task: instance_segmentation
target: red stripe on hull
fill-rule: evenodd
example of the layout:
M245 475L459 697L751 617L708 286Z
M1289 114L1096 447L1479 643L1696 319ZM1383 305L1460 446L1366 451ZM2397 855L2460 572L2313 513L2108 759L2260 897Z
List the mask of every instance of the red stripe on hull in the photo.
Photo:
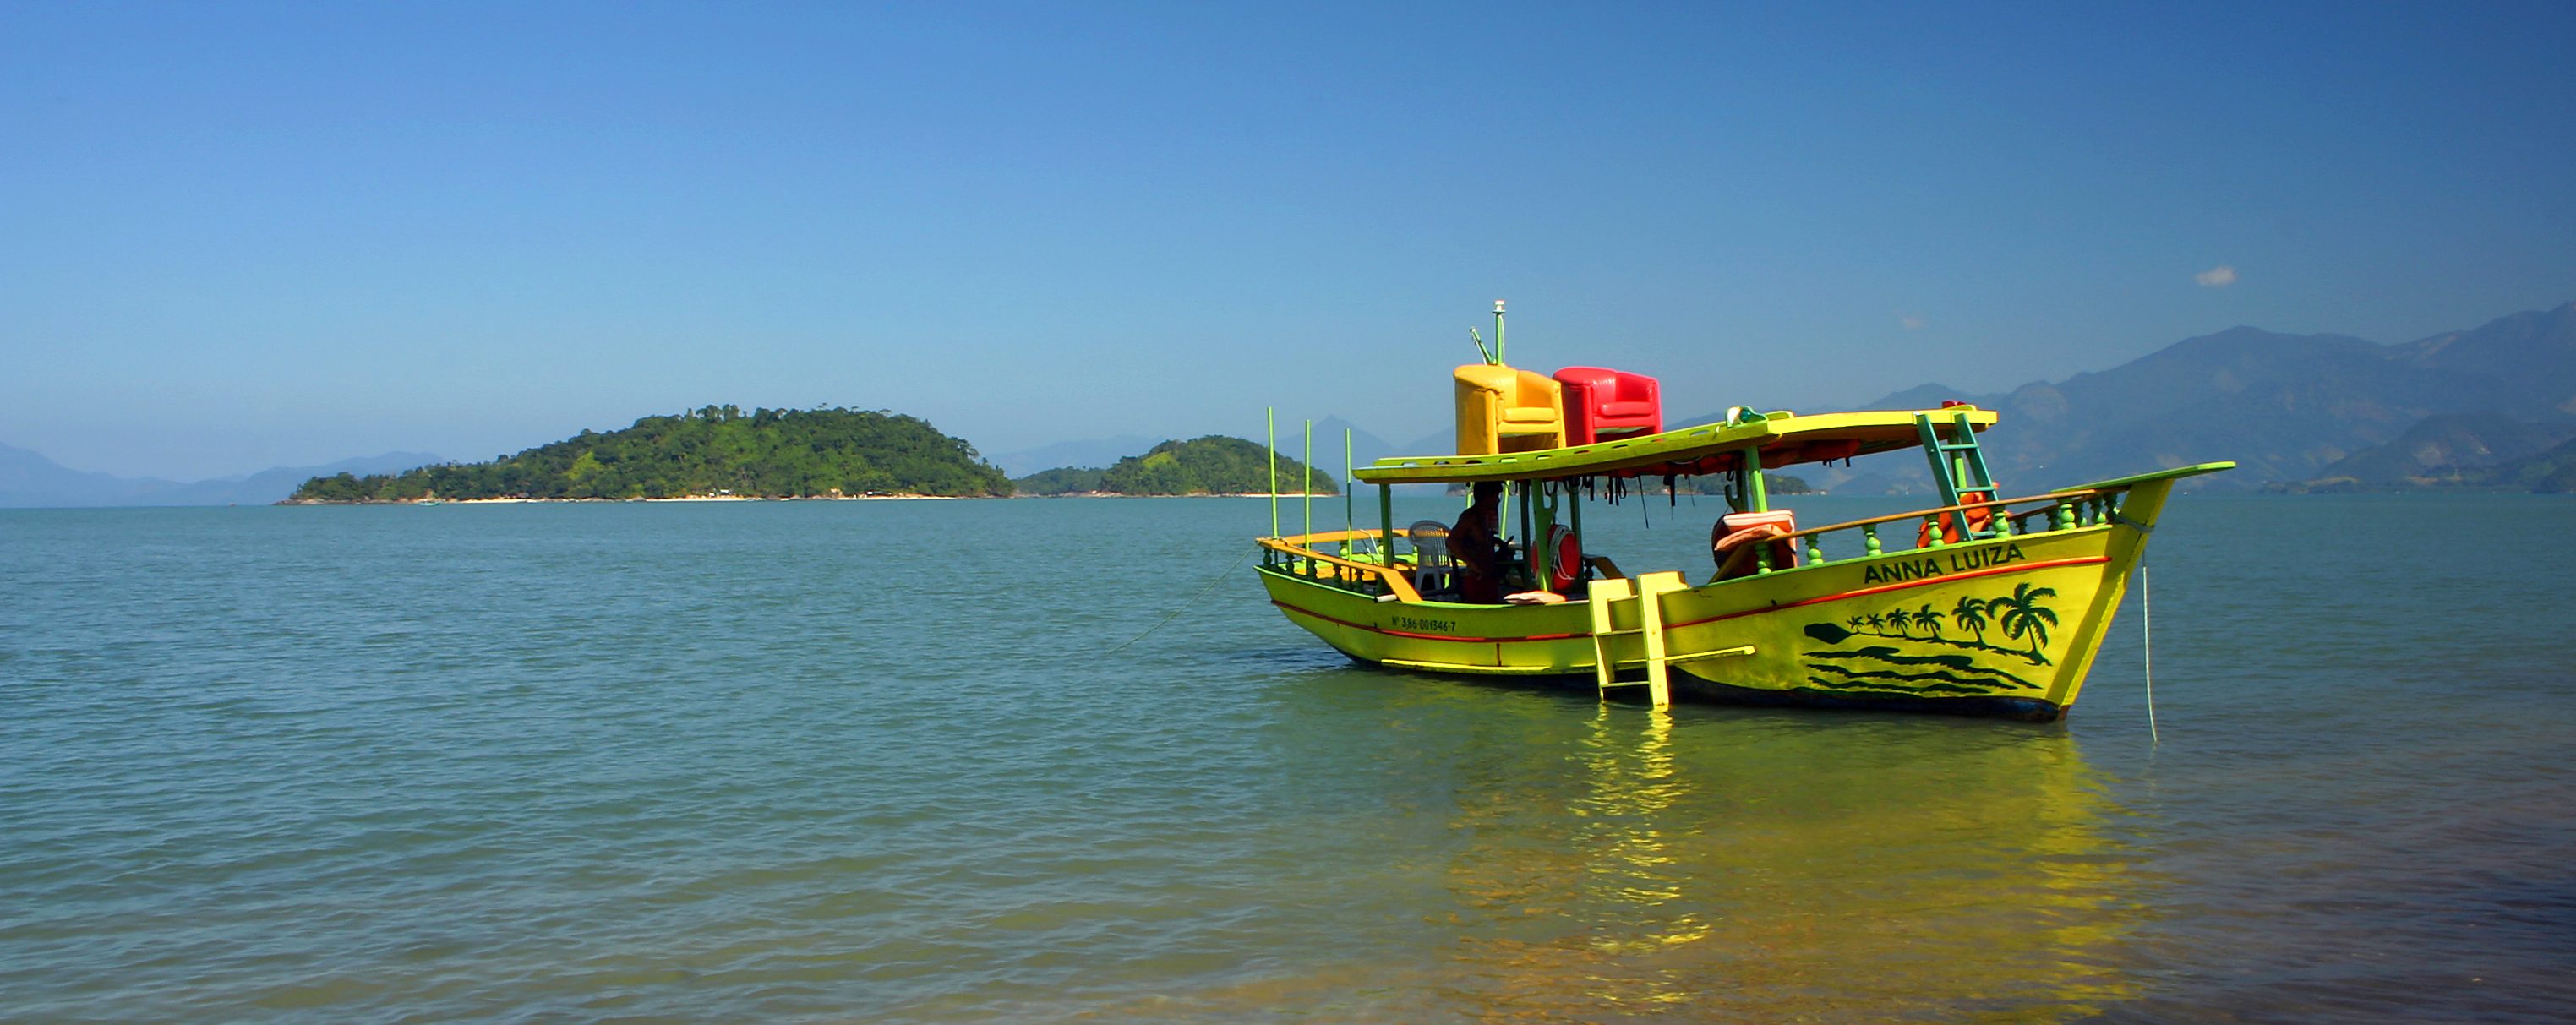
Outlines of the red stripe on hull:
M2107 563L2111 557L2104 555L1990 568L1873 587L1666 625L1666 631L1747 616L1788 610L1813 605L1998 574L2028 572L2042 569ZM1403 631L1348 621L1273 599L1270 603L1283 610L1348 627L1398 637L1470 643L1508 643L1552 641L1586 637L1589 633L1565 633L1508 637L1458 636Z
M1347 621L1273 599L1269 602L1280 609L1345 626L1391 636L1472 643L1501 643L1562 640L1589 636L1589 633L1566 633L1509 637L1489 637L1430 634L1396 630Z
M1997 574L2026 572L2035 570L2068 566L2101 564L2110 561L2108 555L2030 563L2026 565L1999 567L1945 575L1845 592L1778 605L1735 612L1707 618L1664 625L1666 631L1752 615L1781 611L1813 605Z

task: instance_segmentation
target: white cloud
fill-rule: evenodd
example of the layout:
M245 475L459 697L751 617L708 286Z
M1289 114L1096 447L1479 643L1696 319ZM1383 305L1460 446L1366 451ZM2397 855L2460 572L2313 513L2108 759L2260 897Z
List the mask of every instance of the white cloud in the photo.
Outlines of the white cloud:
M2205 287L2222 288L2234 284L2238 277L2236 269L2229 265L2220 265L2209 270L2196 274L2195 279L2198 284Z
M1900 324L1904 329L1909 331L1920 330L1925 327L1926 321L1922 316L1914 314L1907 314L1900 317Z

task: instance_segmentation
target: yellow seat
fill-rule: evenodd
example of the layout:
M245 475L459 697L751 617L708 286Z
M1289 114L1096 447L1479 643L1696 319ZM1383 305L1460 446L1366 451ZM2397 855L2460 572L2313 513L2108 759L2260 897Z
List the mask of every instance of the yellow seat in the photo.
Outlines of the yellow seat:
M1456 417L1458 454L1475 455L1557 448L1565 445L1565 421L1560 383L1544 375L1500 365L1470 364L1455 369Z

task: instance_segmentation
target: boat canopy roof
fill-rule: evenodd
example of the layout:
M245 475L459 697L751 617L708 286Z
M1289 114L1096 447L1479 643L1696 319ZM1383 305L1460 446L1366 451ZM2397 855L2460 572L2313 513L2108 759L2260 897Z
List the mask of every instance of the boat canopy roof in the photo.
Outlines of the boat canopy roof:
M1758 449L1761 468L1771 469L1921 446L1917 415L1929 416L1937 428L1949 428L1955 415L1964 415L1972 428L1982 432L1997 421L1994 411L1957 406L1935 410L1866 411L1799 416L1783 410L1733 424L1711 424L1562 448L1482 455L1452 455L1385 458L1351 472L1355 480L1377 484L1547 480L1588 477L1660 477L1721 473L1741 468L1746 451Z

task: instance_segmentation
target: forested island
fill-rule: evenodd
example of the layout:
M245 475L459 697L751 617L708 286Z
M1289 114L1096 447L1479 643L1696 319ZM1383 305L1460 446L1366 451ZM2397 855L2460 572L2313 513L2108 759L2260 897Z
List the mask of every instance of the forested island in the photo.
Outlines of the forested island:
M1087 494L1158 496L1254 494L1271 492L1274 481L1263 447L1245 440L1222 436L1207 436L1185 441L1166 441L1139 455L1126 457L1106 469L1064 467L1042 471L1013 481L1020 494L1041 496ZM1282 455L1275 457L1277 491L1297 494L1308 482L1304 463ZM1339 481L1323 470L1313 471L1310 494L1338 494Z
M1017 478L1012 482L1022 496L1108 495L1147 496L1267 494L1273 482L1263 462L1264 448L1249 441L1225 436L1208 436L1186 441L1165 441L1140 455L1123 458L1109 468L1058 467ZM1280 494L1297 494L1303 482L1304 464L1279 454L1276 484ZM1785 495L1819 493L1804 480L1794 476L1766 473L1764 478L1769 494ZM1721 481L1684 476L1674 483L1676 494L1717 494ZM1339 495L1340 482L1330 472L1314 470L1311 494ZM1650 479L1653 486L1661 487L1660 479Z
M307 480L287 501L291 503L401 502L428 499L659 499L721 495L776 498L899 495L974 497L1010 495L1013 487L1002 471L984 462L972 446L912 416L849 409L775 410L713 405L675 415L646 417L626 429L603 434L586 430L575 437L484 463L433 465L399 473L358 476L346 473Z

